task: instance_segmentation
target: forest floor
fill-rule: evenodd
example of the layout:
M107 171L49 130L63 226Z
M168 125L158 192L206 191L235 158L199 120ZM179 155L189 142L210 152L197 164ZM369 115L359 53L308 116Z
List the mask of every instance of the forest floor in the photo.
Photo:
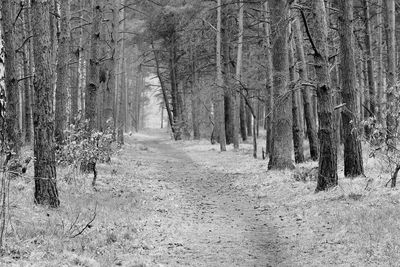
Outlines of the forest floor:
M252 158L251 144L243 144L238 152L229 147L227 152L219 153L219 147L210 145L206 140L173 142L167 134L159 131L148 132L126 137L126 144L114 155L110 164L100 164L97 186L92 188L90 178L76 174L70 169L60 169L58 176L61 208L50 210L33 204L33 192L32 167L26 176L11 181L5 252L0 261L0 266L397 266L400 260L400 190L385 188L385 184L390 177L381 161L365 157L366 176L347 180L340 175L340 186L328 192L314 193L316 183L312 175L317 163L311 162L299 165L295 171L267 171L267 161Z

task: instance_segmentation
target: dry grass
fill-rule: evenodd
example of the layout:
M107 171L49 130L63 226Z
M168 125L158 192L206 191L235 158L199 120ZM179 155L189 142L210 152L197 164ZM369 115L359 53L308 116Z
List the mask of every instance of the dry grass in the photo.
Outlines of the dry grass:
M315 180L296 180L292 171L267 171L267 161L252 158L251 144L243 144L237 153L229 146L227 152L221 153L217 145L211 146L207 140L191 141L169 142L189 155L196 164L206 169L218 171L234 178L233 187L247 193L254 201L254 208L268 215L269 223L279 235L280 250L287 256L278 265L283 266L397 266L400 261L400 190L384 187L390 176L385 164L378 159L369 159L365 155L366 177L344 178L340 167L340 185L331 191L314 194ZM33 204L33 190L32 169L26 178L19 178L10 182L9 219L7 228L5 253L0 260L0 266L158 266L149 255L152 245L141 232L145 227L149 211L148 200L153 197L147 189L158 190L150 181L156 179L159 174L154 172L150 166L156 155L152 149L141 145L128 144L113 159L111 165L99 165L100 179L95 191L90 185L90 177L75 176L67 169L60 170L58 183L62 206L56 210L50 210ZM73 238L92 218L96 209L96 221L81 234ZM298 170L308 170L315 167L317 163L309 162L298 166ZM149 155L139 160L131 157L134 152ZM65 177L73 177L72 183L67 183ZM149 137L134 135L141 139Z
M327 192L314 193L316 182L312 180L300 181L295 179L294 174L298 171L311 170L318 165L312 161L299 165L294 173L290 171L267 171L267 161L251 159L252 149L250 144L243 144L239 152L234 152L231 146L227 152L222 153L218 151L218 146L210 146L206 141L181 142L181 147L191 156L193 160L204 166L221 171L236 177L235 187L240 189L257 199L258 203L255 208L261 209L270 214L271 221L279 232L285 246L282 250L288 252L288 256L280 265L285 266L397 266L400 261L400 212L399 206L400 200L400 190L388 188L384 186L390 178L390 169L381 159L368 159L368 148L364 149L364 160L366 177L359 177L351 179L343 177L342 159L339 159L339 186Z

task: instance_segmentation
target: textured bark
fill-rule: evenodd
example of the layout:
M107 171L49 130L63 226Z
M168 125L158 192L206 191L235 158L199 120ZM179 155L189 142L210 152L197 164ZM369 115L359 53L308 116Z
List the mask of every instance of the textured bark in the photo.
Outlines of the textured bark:
M295 69L294 54L292 44L290 41L289 48L289 71L291 95L292 107L292 117L293 125L292 123L293 141L294 147L295 163L301 163L305 161L304 153L303 140L304 139L303 134L302 126L300 120L301 115L299 109L300 104L299 103L299 91L295 90L295 84L297 79Z
M342 111L342 119L344 134L344 172L345 176L357 176L363 174L363 164L361 144L358 131L354 129L358 120L357 116L358 112L357 107L356 71L354 45L353 24L353 0L339 0L339 9L342 11L339 16L339 31L341 47L340 53L341 57L341 67L342 99L346 106Z
M55 138L57 143L61 144L64 138L63 133L66 122L66 100L67 92L69 85L69 68L68 64L69 62L69 58L70 32L70 0L64 0L60 2L60 10L61 22L59 43L58 50L57 73L56 91L55 120Z
M93 1L93 18L91 32L90 57L88 71L86 86L85 95L85 117L89 122L89 130L92 130L96 128L96 106L97 96L99 88L99 53L100 31L101 15L102 9L100 5L97 1Z
M49 11L50 1L42 0L32 0L33 39L35 68L34 85L34 108L33 112L34 132L34 155L35 159L34 166L35 192L35 201L37 204L48 205L52 207L58 207L60 203L56 183L56 167L55 154L54 127L52 106L53 100L53 93L51 85L51 70L50 61L51 57L50 42L50 33L49 24L50 26Z
M294 168L293 157L292 113L291 115L292 105L290 98L290 93L288 92L289 66L288 61L289 49L288 45L289 31L289 14L287 1L277 0L270 0L271 18L271 25L275 34L272 49L273 78L274 94L274 99L277 100L274 106L273 125L273 142L268 169L279 169Z
M19 102L18 85L18 75L16 67L17 66L15 48L15 33L13 21L14 21L14 5L12 0L2 0L2 10L1 8L2 17L1 24L2 22L3 34L2 39L4 42L5 64L4 63L5 71L4 79L5 83L6 106L5 121L5 141L10 150L12 150L7 152L19 154L21 145L20 133L18 115Z
M126 27L126 16L125 9L122 9L122 19L123 21L121 38L120 55L119 67L120 79L117 84L118 84L117 89L118 90L117 101L118 110L117 115L117 142L120 144L124 144L124 128L126 116L125 111L126 111L125 107L126 93L125 87L126 85L125 72L124 68L125 64L125 36L124 32ZM125 0L121 0L121 4L125 2Z
M220 145L220 151L226 151L226 138L225 129L224 94L222 67L221 56L221 29L222 23L221 0L217 0L217 25L216 50L217 82L217 86L215 94L215 103L216 111L215 109L216 117L216 124L218 124L218 137Z
M368 86L368 91L369 95L368 99L369 103L368 109L374 114L368 114L369 117L374 115L376 111L375 110L375 87L374 64L373 55L372 42L371 23L370 4L371 6L370 0L363 0L364 8L365 30L365 45L367 61Z
M112 2L111 8L112 7L111 37L110 40L110 59L108 65L108 77L106 85L104 99L104 103L103 118L105 122L109 121L110 122L114 122L114 101L116 89L116 85L117 55L116 53L117 49L118 34L119 16L119 5L118 1L109 1Z
M377 16L377 84L376 99L377 119L379 123L383 123L382 114L383 107L382 104L383 90L384 85L383 81L384 77L383 72L383 20L383 4L382 0L378 0L377 13L376 18Z
M25 135L22 136L22 140L27 143L31 143L33 138L32 123L32 81L29 77L24 80L24 105L22 108L22 112L25 117L23 128L24 128ZM31 66L34 62L31 62L31 39L26 44L23 49L23 68L24 76L27 77L31 75ZM29 18L29 10L31 9L27 9L22 12L24 39L25 40L32 34L29 27L30 23Z
M265 94L267 99L266 110L267 114L266 123L266 153L269 154L272 149L272 128L273 114L272 109L274 104L273 93L273 74L272 76L273 70L272 64L271 43L270 22L268 17L265 15L266 17L264 25L265 35L265 42L266 48L265 46L266 68L266 90ZM264 4L264 10L265 14L270 14L269 13L268 0Z
M195 51L191 45L190 48L190 52L191 66L192 76L191 97L191 103L192 107L191 111L192 117L193 139L196 140L200 140L201 136L200 131L200 108L201 102L200 98L199 89L197 86L198 81L198 77L196 65L196 56Z
M241 79L242 68L243 50L243 35L244 27L243 23L244 5L243 0L239 0L239 4L238 21L239 26L237 50L236 72L235 77L238 84ZM233 141L234 148L237 149L239 148L239 143L240 121L240 93L236 90L240 90L240 86L241 85L237 84L237 88L235 88L233 96Z
M318 168L318 178L316 191L325 190L338 185L337 166L337 149L335 139L333 116L332 91L329 85L330 81L327 42L328 29L326 12L324 0L316 0L312 2L310 22L310 29L315 47L314 55L314 64L317 86L318 112L319 130L318 134L320 145L319 144L320 152Z
M231 78L232 72L230 64L230 30L227 15L223 11L222 16L222 25L221 34L223 67L224 91L224 102L225 122L225 126L226 142L229 146L229 144L233 143L234 127L234 93L231 87Z
M244 98L241 94L240 99L240 131L242 140L245 141L247 140L247 132L246 111L246 107ZM240 93L244 92L242 91L244 90L240 89L242 92Z
M395 111L393 104L395 97L394 98L395 88L395 84L397 79L396 60L396 51L395 12L395 0L385 0L386 6L387 32L387 89L386 93L387 111L386 121L388 132L388 138L387 136L389 146L394 146L395 144L393 137L396 131L397 127L397 123L394 115Z
M312 102L311 97L310 88L306 87L302 87L301 93L302 95L304 114L307 130L307 135L309 142L311 159L315 161L318 159L318 142L316 121L313 112ZM297 18L294 22L294 29L293 33L295 38L296 50L296 55L299 66L298 70L301 81L307 81L308 77L307 62L305 58L305 54L303 44L303 35L302 30L300 26L300 18Z

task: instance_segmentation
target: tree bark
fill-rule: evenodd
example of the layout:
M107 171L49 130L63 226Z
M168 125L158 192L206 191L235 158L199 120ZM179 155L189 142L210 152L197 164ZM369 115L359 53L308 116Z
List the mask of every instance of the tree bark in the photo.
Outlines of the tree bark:
M215 95L216 111L215 109L216 117L216 124L218 124L218 130L219 130L218 134L220 146L220 151L226 151L226 138L225 129L224 94L224 88L222 72L221 51L221 28L222 20L221 16L222 6L221 7L222 2L221 0L217 0L217 21L216 54L217 78L217 86Z
M370 0L363 0L364 7L365 29L365 45L367 61L368 86L369 100L369 104L368 108L372 114L369 114L368 117L374 116L375 112L375 87L374 64L373 55L372 42L371 23L370 4L371 6Z
M58 192L56 182L56 168L55 153L54 130L53 113L52 109L53 97L50 60L51 59L50 40L50 23L49 12L50 0L32 0L32 12L34 59L35 64L34 87L34 108L33 112L34 132L34 155L35 159L34 166L35 192L35 203L54 207L58 207L60 203L58 196Z
M344 132L344 172L345 176L357 176L363 174L363 164L361 144L358 131L354 129L358 120L357 114L356 71L354 47L353 22L353 0L339 0L339 6L341 13L339 16L339 31L341 47L341 64L342 98L346 106L342 111L342 120Z
M21 143L18 112L19 104L18 81L18 74L16 68L17 65L15 47L15 38L16 38L14 26L14 3L10 0L2 0L2 9L1 7L3 34L2 39L4 42L5 64L4 63L5 71L4 79L5 83L6 109L5 116L5 125L6 129L4 129L5 135L5 142L9 149L8 153L19 155L20 151Z
M384 85L383 81L384 77L383 72L383 20L383 0L378 0L377 13L377 49L377 82L376 103L377 115L377 119L379 123L383 123L382 114L383 107L382 104L383 91L384 91L383 87Z
M311 98L311 94L309 88L303 85L301 91L303 102L304 115L306 123L307 131L307 135L309 142L311 159L315 161L318 160L318 142L316 121L313 112L312 102ZM302 30L300 24L300 16L294 21L294 36L296 47L296 53L297 59L299 66L298 70L301 81L307 81L308 79L307 61L306 61L304 49L303 44L303 35Z
M126 70L124 69L125 63L125 33L124 33L126 26L126 14L125 9L122 9L122 19L123 21L121 39L120 53L119 72L121 77L117 87L118 93L117 102L118 106L117 123L117 142L120 144L124 144L124 132L126 117L125 110L126 92L125 88L126 84L125 73ZM125 2L125 0L121 0L121 4Z
M69 65L69 58L70 32L70 0L64 0L60 2L60 11L61 21L60 36L58 50L57 73L56 91L55 120L55 138L57 143L60 144L63 142L64 136L63 132L65 127L66 119L66 98L69 85Z
M391 147L395 146L395 141L393 137L397 129L397 124L396 119L394 115L395 111L393 103L395 98L394 94L396 90L395 85L397 79L396 60L396 43L395 6L395 0L387 0L386 3L387 32L387 89L386 93L387 111L386 121L388 133L387 140L389 146Z
M104 121L109 122L113 124L113 128L115 127L114 120L115 122L114 115L114 103L116 88L117 61L117 45L119 29L118 30L119 22L119 1L111 1L112 15L111 29L110 48L110 60L108 65L109 75L106 86L105 90L104 103L104 109L103 111Z
M337 149L335 139L333 116L332 91L329 85L330 82L327 41L328 31L327 18L324 0L316 0L312 2L310 21L313 23L310 27L310 33L312 37L314 53L314 64L317 86L318 112L319 130L318 134L319 138L319 144L320 152L318 168L318 178L316 192L334 187L338 184L337 167Z
M97 97L99 86L99 53L100 31L100 27L102 12L102 8L99 2L95 1L93 3L93 17L91 33L90 56L88 72L86 85L85 98L85 117L88 121L89 125L89 130L96 129L96 107Z
M271 45L270 16L265 15L264 32L265 30L265 42L266 72L266 92L265 94L267 99L266 108L267 115L266 122L266 152L267 154L271 153L272 147L272 133L273 111L274 100L273 95L273 69L272 64ZM264 2L264 13L269 14L268 0Z
M275 103L273 111L273 142L268 169L290 169L294 168L293 157L293 144L292 121L292 103L290 100L290 93L288 89L289 72L289 64L288 60L289 52L288 42L289 34L289 14L287 1L277 0L270 0L271 24L274 29L275 34L272 49L273 77L274 95Z
M295 69L294 54L292 44L290 40L289 47L289 77L291 94L292 108L292 117L293 125L292 123L293 141L294 147L295 163L301 163L305 161L304 153L303 138L304 140L302 126L300 121L299 100L299 92L295 89L296 81L296 74Z
M240 99L241 97L239 92L240 88L241 74L242 70L243 48L243 42L244 24L243 26L244 5L243 0L239 0L238 24L239 29L238 30L237 58L236 67L236 76L235 74L236 82L236 87L233 94L233 140L234 149L239 149L239 143L240 121Z

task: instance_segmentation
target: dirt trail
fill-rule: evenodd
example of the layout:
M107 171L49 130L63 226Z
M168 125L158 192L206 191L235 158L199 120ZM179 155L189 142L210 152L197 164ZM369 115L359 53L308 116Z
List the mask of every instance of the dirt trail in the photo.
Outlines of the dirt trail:
M171 266L275 266L281 261L283 256L276 241L275 231L268 223L268 211L257 209L255 201L239 190L232 186L232 177L203 167L195 162L182 150L176 146L168 145L168 137L157 135L149 136L139 135L127 140L128 144L138 144L142 147L137 151L130 151L129 145L124 153L132 153L132 162L147 169L148 173L146 178L151 180L144 183L148 185L144 190L148 197L145 205L147 209L146 220L141 229L141 235L147 244L141 255L150 257L155 264Z

